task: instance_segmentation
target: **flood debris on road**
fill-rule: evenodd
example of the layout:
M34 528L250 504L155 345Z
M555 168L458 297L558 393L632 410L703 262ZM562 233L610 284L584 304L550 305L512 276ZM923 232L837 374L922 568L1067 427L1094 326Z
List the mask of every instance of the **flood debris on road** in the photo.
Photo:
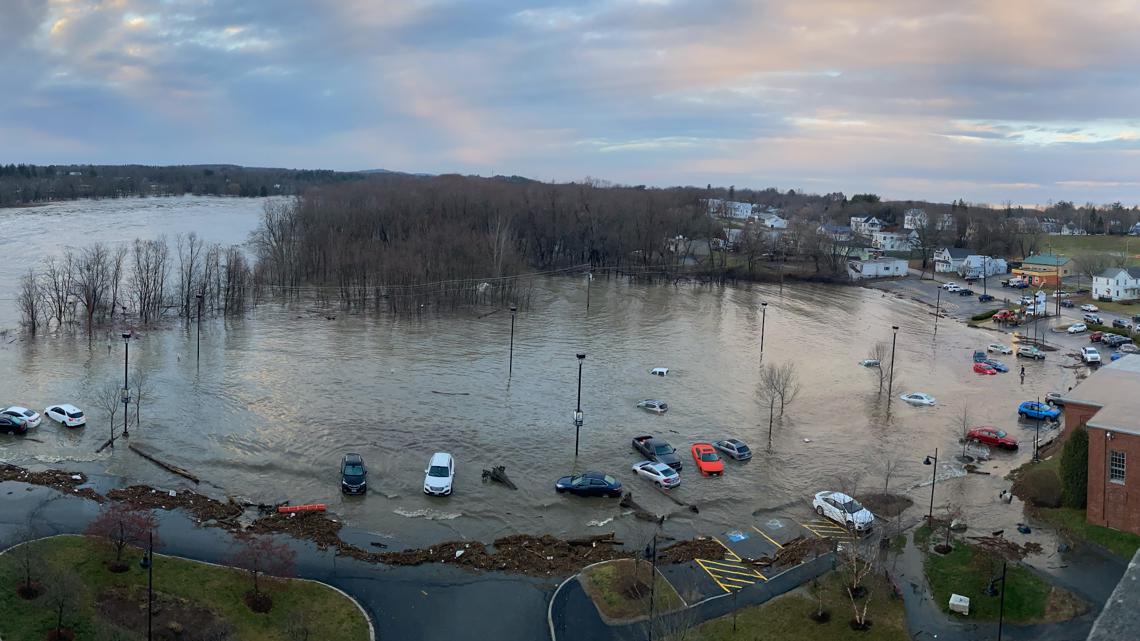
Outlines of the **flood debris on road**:
M127 445L129 449L145 459L172 473L187 479L196 484L200 483L199 478L185 469L181 467L165 462L153 455L144 451L136 445L132 443Z
M179 508L186 510L190 514L201 524L207 524L211 521L232 527L237 527L237 517L243 513L243 507L231 501L224 503L190 490L161 490L145 485L133 485L127 487L110 490L106 496L113 500L126 503L137 508L171 510Z
M102 504L107 499L92 488L78 487L87 483L87 477L83 474L54 469L50 469L40 472L33 472L21 467L5 463L0 463L0 481L15 481L52 488L65 493L84 497Z

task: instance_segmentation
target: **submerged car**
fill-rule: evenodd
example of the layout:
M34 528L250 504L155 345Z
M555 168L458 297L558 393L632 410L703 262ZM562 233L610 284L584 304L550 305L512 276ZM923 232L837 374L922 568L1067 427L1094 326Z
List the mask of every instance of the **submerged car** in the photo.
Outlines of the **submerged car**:
M751 459L753 455L752 452L746 444L738 439L731 438L724 440L718 440L713 443L713 447L715 448L730 458L740 461Z
M712 445L708 443L694 443L691 448L691 453L697 467L701 474L705 476L722 476L724 471L724 466L723 462L716 452Z
M19 417L0 414L0 432L6 432L21 435L26 433L28 429L27 422L23 418Z
M980 426L970 429L966 437L968 441L976 441L987 445L1010 450L1014 450L1018 448L1018 440L1010 436L1004 431L992 426Z
M933 406L936 402L935 398L928 394L917 392L910 392L900 396L900 399L913 405Z
M69 427L80 427L86 425L86 418L83 412L78 408L73 405L67 404L59 404L48 407L44 413L48 418Z
M1057 420L1061 413L1059 409L1048 404L1035 401L1023 401L1018 408L1018 416L1025 419L1042 420Z
M983 363L993 368L998 372L1004 373L1009 371L1009 367L1002 362L994 359L986 359Z
M669 369L665 367L655 367L650 371L651 375L662 377L668 376Z
M644 409L651 412L659 413L663 413L668 410L668 406L666 402L660 400L650 399L646 399L637 403L637 407Z
M1072 334L1080 333L1088 330L1086 323L1074 323L1067 328L1067 333Z
M841 492L825 491L814 494L813 507L818 515L825 517L844 525L850 530L858 532L865 532L871 529L874 521L874 515L853 498Z
M1031 358L1037 360L1045 360L1045 353L1033 346L1020 346L1017 351L1017 356L1020 357Z
M449 453L438 452L433 454L429 461L428 466L425 470L425 476L423 490L425 494L436 496L447 496L452 494L454 474L454 459Z
M878 359L867 359L860 361L860 365L864 367L880 367L882 362Z
M984 362L975 362L973 365L973 371L976 373L986 375L997 375L997 370Z
M985 352L975 350L973 353L972 358L973 362L978 363L982 362L987 358Z
M1013 354L1013 349L1003 344L992 343L987 346L987 351L992 353L1009 354Z
M341 488L342 492L348 494L364 494L367 490L367 471L361 455L354 453L347 453L342 457L341 468L341 478L342 476Z
M676 454L676 450L666 441L654 438L650 435L641 435L633 438L631 444L634 449L643 455L646 459L663 463L677 470L682 468L681 460Z
M588 471L581 474L561 477L555 483L556 492L561 493L567 492L580 496L597 496L615 498L620 497L622 493L622 487L621 482L609 475L594 471Z
M679 485L681 481L680 475L671 467L663 463L652 461L643 461L633 465L632 469L636 474L653 482L659 487L668 488L675 487Z
M0 411L1 414L24 419L28 428L34 428L39 426L42 422L42 418L40 414L32 410L19 406L11 406Z

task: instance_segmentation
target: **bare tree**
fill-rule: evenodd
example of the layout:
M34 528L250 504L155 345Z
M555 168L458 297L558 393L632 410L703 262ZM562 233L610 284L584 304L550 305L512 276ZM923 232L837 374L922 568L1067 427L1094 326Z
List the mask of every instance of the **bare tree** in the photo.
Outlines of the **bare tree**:
M882 366L889 352L889 348L886 342L880 341L872 345L868 352L867 358L878 362L879 364L872 368L876 374L878 379L878 394L882 393L884 383L887 377L887 370Z
M1111 266L1112 260L1109 255L1099 252L1083 252L1076 255L1073 260L1074 266L1078 276L1078 287L1079 285L1079 277L1086 277L1091 282L1093 278L1099 275Z
M94 403L97 408L107 415L111 429L112 440L115 433L117 412L123 405L122 395L123 391L122 387L115 381L111 380L106 382L96 393Z
M30 268L21 278L20 288L17 298L17 304L21 313L21 322L33 336L37 333L44 311L43 307L44 295L40 277Z
M169 271L168 258L169 249L165 238L145 241L136 239L132 247L129 284L130 293L137 308L140 319L144 325L161 316L166 294L165 289Z
M968 407L963 405L961 412L960 419L955 427L956 432L962 445L962 450L960 456L958 457L960 462L965 463L971 462L973 459L967 455L967 447L969 443L969 437L970 425Z
M885 495L890 493L889 489L891 480L901 465L900 459L896 456L888 455L882 460L881 467L883 476L884 484L883 492Z
M139 366L133 371L130 379L132 388L132 400L135 410L135 423L136 427L141 427L141 405L145 400L149 400L153 387L150 376L150 370Z
M45 263L44 274L45 296L49 309L48 323L54 318L61 327L68 317L69 305L72 289L72 282L74 275L74 257L71 250L67 250L60 260L53 256L49 257Z
M192 314L191 301L199 284L201 268L200 264L204 247L204 242L194 231L185 236L180 234L176 238L176 245L179 263L179 298L182 316L188 322Z
M110 272L108 254L105 246L99 242L81 250L75 265L75 275L73 283L73 292L84 307L86 315L86 325L89 335L93 327L94 317L104 304L110 278Z
M17 560L22 580L18 586L17 591L20 597L29 600L35 599L42 594L44 588L41 581L36 580L40 574L43 566L43 562L33 543L35 536L30 521L17 532L16 540L21 543L12 552Z
M852 605L855 623L861 626L866 626L866 615L872 595L870 587L865 584L865 580L871 573L876 565L879 547L871 544L861 551L859 544L848 542L841 548L840 554L844 564L844 571L846 582L846 590Z
M127 245L119 245L109 256L108 283L110 290L110 301L109 306L110 318L114 319L115 314L121 304L120 300L121 286L123 285L124 273L124 265L128 250ZM125 305L124 310L125 316Z
M44 598L55 618L54 638L59 639L71 638L64 625L65 615L74 610L85 594L84 585L73 569L55 569L45 579L46 594Z

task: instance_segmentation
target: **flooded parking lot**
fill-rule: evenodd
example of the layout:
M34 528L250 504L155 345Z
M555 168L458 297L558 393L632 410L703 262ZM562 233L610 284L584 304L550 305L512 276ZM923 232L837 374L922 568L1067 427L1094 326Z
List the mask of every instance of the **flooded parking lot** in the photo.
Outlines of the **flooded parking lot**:
M596 469L616 476L650 512L670 515L661 530L676 537L732 531L754 525L753 513L792 512L808 523L810 494L837 484L836 476L867 490L882 487L881 467L890 458L900 461L891 486L911 487L931 477L922 459L937 447L951 460L964 407L972 424L994 424L1022 438L1020 453L994 455L1003 470L1031 455L1032 428L1016 423L1016 403L1072 384L1074 373L1059 356L1028 364L1025 385L1019 384L1013 356L1004 357L1013 373L982 377L971 371L970 352L1003 336L944 320L934 334L928 307L874 290L821 285L740 286L655 285L595 279L587 312L584 279L537 280L529 308L520 310L515 326L513 375L507 380L511 314L490 309L400 317L350 314L298 305L262 305L248 319L203 321L200 364L195 359L196 327L139 328L130 348L131 365L149 371L155 390L131 439L203 478L201 492L267 501L321 502L351 525L409 545L462 537L487 540L513 532L573 535L614 529L632 545L649 536L651 525L632 517L616 501L555 495L553 481L574 470ZM79 334L9 340L0 349L4 402L41 409L51 402L75 402L91 415L87 428L70 431L47 422L26 439L0 435L0 458L19 464L42 464L107 473L162 487L179 487L185 483L122 447L96 455L111 426L92 401L107 380L122 380L123 346L102 333L93 340ZM678 506L629 470L638 459L629 441L638 434L654 434L673 443L685 465L675 497L699 507L698 514ZM772 453L764 452L769 415L756 396L760 360L797 365L802 389L775 428ZM688 450L692 442L741 437L757 452L752 462L727 461L724 477L698 477ZM875 341L891 341L893 324L898 326L894 390L890 411L873 372L858 365ZM456 491L448 498L427 497L421 492L426 462L434 451L449 451L456 457ZM348 451L361 452L370 469L368 496L341 497L337 462ZM575 458L573 417L577 388L577 352L583 352L581 453ZM480 481L480 470L504 464L518 491ZM990 484L940 499L970 505L990 500ZM939 399L935 407L909 407L896 397L907 391L926 391ZM670 411L658 416L635 407L645 397L667 400ZM650 376L651 367L669 367L667 377ZM939 466L943 477L959 475L951 466Z

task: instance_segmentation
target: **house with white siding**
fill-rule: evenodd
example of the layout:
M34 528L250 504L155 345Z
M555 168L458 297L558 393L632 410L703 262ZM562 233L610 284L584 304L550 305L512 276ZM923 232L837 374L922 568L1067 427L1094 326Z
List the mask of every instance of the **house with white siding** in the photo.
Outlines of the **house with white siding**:
M910 231L879 231L871 233L871 241L872 247L885 251L909 251L918 245L918 233L912 230Z
M908 275L908 264L905 259L897 258L879 258L868 260L852 260L847 262L848 275L853 280L860 280L889 277L902 277Z
M1140 299L1140 268L1131 267L1129 268L1110 268L1093 278L1092 292L1093 298L1098 300L1125 301Z

